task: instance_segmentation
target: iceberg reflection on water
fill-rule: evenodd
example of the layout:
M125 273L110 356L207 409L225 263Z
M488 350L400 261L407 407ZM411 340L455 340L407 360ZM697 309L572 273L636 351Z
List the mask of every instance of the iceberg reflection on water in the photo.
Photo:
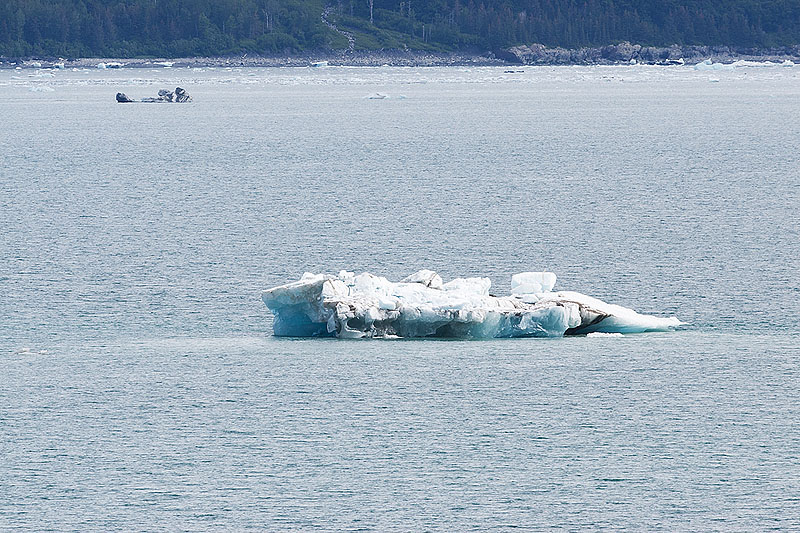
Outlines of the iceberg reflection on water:
M487 278L458 278L446 283L434 271L422 270L396 283L368 273L358 275L344 270L335 275L305 273L299 281L265 290L261 298L275 316L273 331L276 336L333 336L341 338L390 337L493 338L520 337L548 337L597 333L635 333L670 330L682 324L676 317L664 318L640 314L628 308L607 303L580 293L568 291L552 291L556 281L555 274L547 272L527 272L512 276L512 295L499 297L488 294L492 282Z

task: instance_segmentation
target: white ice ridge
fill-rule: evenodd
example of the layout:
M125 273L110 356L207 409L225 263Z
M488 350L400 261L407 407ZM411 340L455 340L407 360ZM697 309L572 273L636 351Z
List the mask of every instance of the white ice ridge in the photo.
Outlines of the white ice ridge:
M492 282L487 278L460 278L444 283L439 275L429 270L422 270L396 283L366 272L358 275L344 270L334 275L305 273L299 281L265 290L261 298L275 316L273 327L275 336L334 336L342 338L383 337L436 337L461 338L542 337L589 334L593 332L612 333L633 333L670 330L682 324L676 317L664 318L646 315L575 292L565 291L552 292L557 276L548 272L528 272L512 276L512 292L510 296L497 297L488 293Z

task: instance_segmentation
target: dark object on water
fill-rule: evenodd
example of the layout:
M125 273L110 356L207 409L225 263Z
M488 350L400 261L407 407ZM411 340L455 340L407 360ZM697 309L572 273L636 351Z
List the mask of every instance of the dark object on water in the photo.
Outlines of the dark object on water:
M149 103L183 103L192 101L191 97L184 89L177 87L173 92L165 89L158 90L158 97L151 97L143 98L140 102ZM135 102L123 93L117 93L117 102L122 103Z
M178 86L175 90L175 102L182 103L191 101L191 96L183 89Z

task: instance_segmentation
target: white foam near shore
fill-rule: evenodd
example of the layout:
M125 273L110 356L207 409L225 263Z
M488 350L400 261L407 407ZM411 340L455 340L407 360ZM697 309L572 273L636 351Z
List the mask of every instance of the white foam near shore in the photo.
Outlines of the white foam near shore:
M368 273L356 274L343 270L336 275L305 273L299 281L265 290L261 298L275 316L273 329L276 336L334 336L342 338L383 337L437 337L460 338L545 337L593 333L634 333L671 330L682 324L676 317L665 318L646 315L575 292L567 291L552 292L557 276L548 272L530 272L515 275L512 279L512 295L499 297L490 294L491 281L487 278L458 278L446 283L434 271L422 270L397 283Z

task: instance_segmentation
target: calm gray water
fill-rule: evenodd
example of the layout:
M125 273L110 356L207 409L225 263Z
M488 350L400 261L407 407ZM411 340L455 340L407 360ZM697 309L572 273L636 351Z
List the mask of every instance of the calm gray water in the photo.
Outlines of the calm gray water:
M800 528L800 281L800 154L800 67L698 72L688 68L564 68L505 74L502 69L179 69L62 72L0 71L0 529L115 530L295 529L350 530L582 529L751 530ZM425 267L445 277L487 275L503 293L515 272L547 269L559 274L559 288L577 290L645 312L676 315L689 324L679 332L612 338L529 339L496 341L352 341L275 339L258 291L312 272L344 269L398 278ZM191 105L116 105L117 90L139 99L178 84L195 96ZM364 98L375 91L390 95L382 101Z

